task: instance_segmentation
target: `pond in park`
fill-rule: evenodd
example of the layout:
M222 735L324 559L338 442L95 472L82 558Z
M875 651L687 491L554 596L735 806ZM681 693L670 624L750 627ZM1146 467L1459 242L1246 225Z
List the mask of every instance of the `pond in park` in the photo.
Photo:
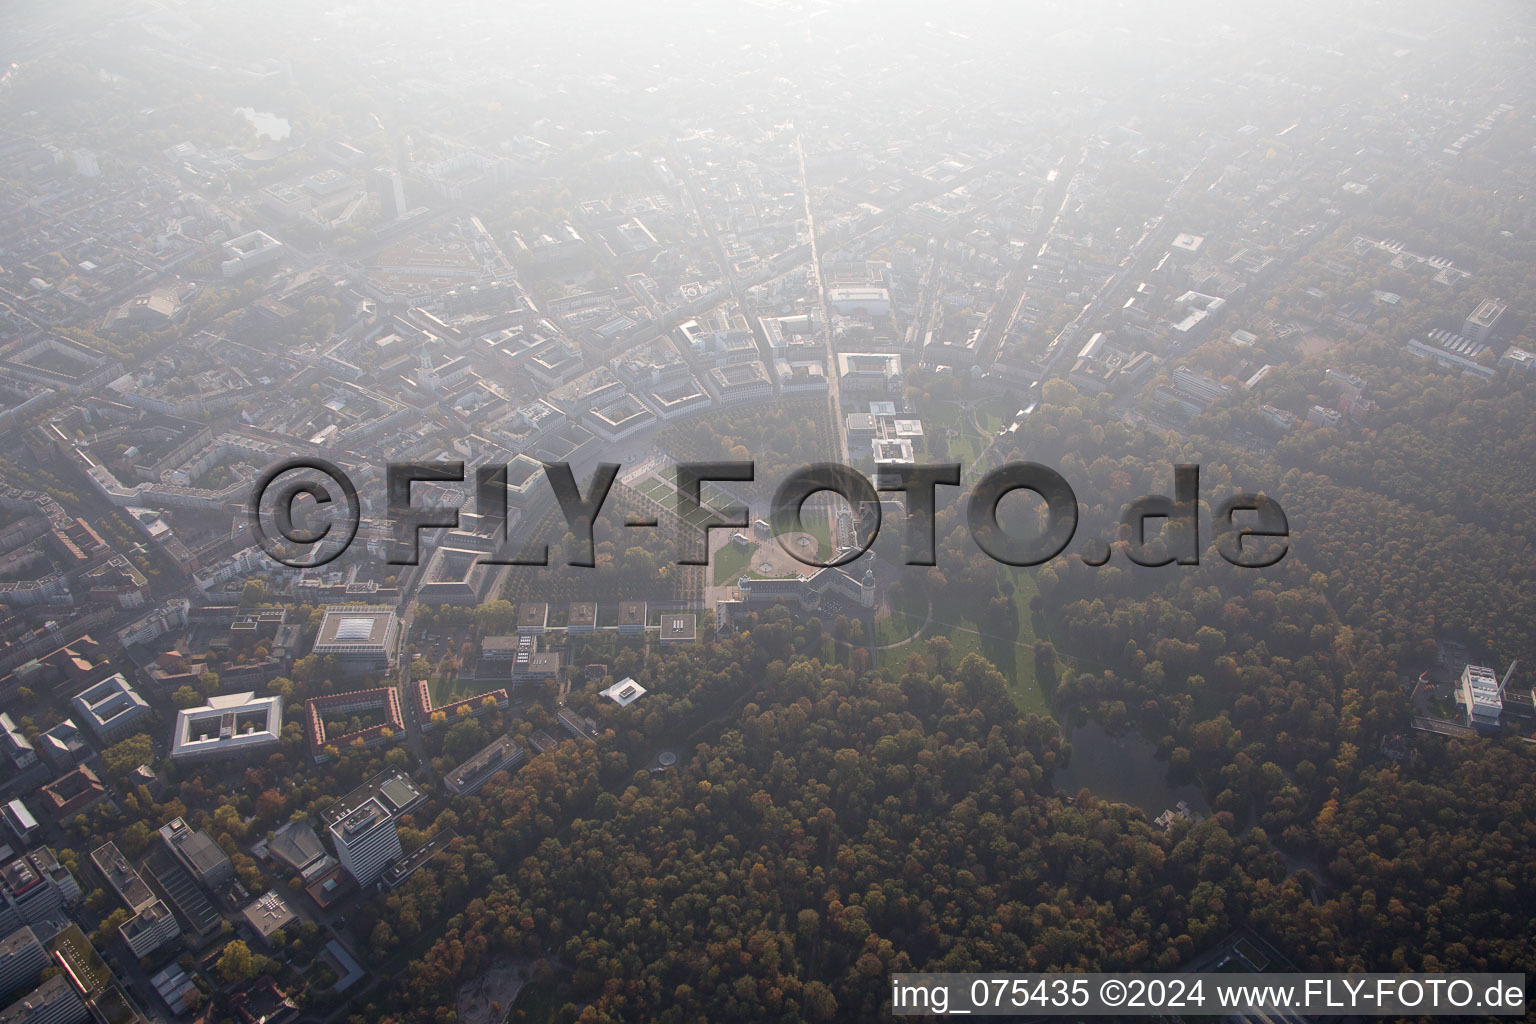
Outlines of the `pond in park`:
M1135 732L1111 734L1100 723L1091 721L1070 730L1067 737L1072 749L1069 764L1055 772L1056 789L1073 797L1084 787L1102 799L1140 807L1150 820L1183 800L1195 811L1208 814L1209 808L1199 788L1191 784L1175 784L1168 780L1168 763L1155 758L1155 745Z

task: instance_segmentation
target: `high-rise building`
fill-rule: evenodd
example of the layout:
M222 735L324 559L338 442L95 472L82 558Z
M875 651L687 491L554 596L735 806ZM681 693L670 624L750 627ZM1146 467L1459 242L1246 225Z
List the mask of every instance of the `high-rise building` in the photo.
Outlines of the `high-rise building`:
M82 1024L90 1018L84 1003L63 974L56 974L26 995L0 1011L0 1024Z
M64 905L69 891L60 885L53 869L60 871L76 895L79 891L68 871L57 864L50 851L45 850L19 857L0 868L0 930L8 931L22 924L37 924L59 911Z
M0 941L0 997L7 996L19 988L32 985L49 962L48 954L31 929L25 926L13 931Z
M1507 309L1504 303L1492 299L1484 301L1465 319L1462 334L1476 342L1485 343L1492 337Z
M402 177L394 168L382 167L373 171L373 180L380 197L381 210L383 218L386 223L400 219L408 211Z
M357 809L329 827L339 861L364 889L373 883L391 863L403 855L395 819L379 798L373 797L362 803Z

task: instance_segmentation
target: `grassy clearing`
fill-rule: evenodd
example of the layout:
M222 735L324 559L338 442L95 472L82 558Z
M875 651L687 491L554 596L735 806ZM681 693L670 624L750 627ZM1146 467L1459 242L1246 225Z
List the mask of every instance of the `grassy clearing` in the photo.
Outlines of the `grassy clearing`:
M715 586L722 586L741 577L749 566L753 553L750 547L744 548L734 543L727 543L716 551L713 556L713 582Z
M894 673L904 672L908 657L914 653L921 654L930 671L937 667L926 646L927 639L936 636L945 636L951 644L950 665L958 664L967 654L976 653L994 665L1005 677L1009 694L1021 711L1043 714L1050 714L1049 705L1035 678L1033 648L1036 639L1028 610L1029 602L1036 592L1033 578L1025 569L1015 571L1015 606L1018 611L1018 625L1012 636L998 636L983 628L980 617L981 609L950 601L934 609L932 621L920 637L908 644L876 651L875 665L881 670ZM926 607L899 607L876 623L876 644L897 643L913 635L924 619Z

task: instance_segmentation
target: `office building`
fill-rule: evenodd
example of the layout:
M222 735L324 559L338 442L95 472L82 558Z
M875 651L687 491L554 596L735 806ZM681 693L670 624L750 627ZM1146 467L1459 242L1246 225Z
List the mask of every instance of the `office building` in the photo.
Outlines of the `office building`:
M258 698L254 691L214 696L203 706L179 710L172 735L170 757L175 760L189 760L236 755L246 755L281 745L282 698L276 695Z
M21 856L0 868L0 923L0 931L10 931L23 925L39 924L60 912L64 903L61 893L27 856Z
M592 602L574 602L569 605L567 623L567 634L595 632L597 619L597 605Z
M271 947L276 933L297 919L297 915L292 910L282 896L276 890L265 894L242 910L241 917L245 924L264 946Z
M1499 727L1503 704L1500 684L1493 670L1489 667L1469 664L1465 667L1460 681L1458 699L1465 709L1467 724L1480 728L1493 729Z
M1487 343L1497 330L1501 320L1507 311L1507 305L1492 299L1483 301L1465 320L1461 334L1479 343Z
M659 640L662 644L691 643L697 639L697 615L693 613L669 613L662 616Z
M128 861L114 842L109 841L92 852L91 859L96 868L127 906L137 914L156 900L155 895Z
M46 883L61 904L67 906L74 904L82 895L79 884L65 867L60 863L52 850L47 847L41 847L28 854L24 858L30 865L33 872Z
M523 761L526 755L520 744L510 736L503 736L487 746L445 776L445 784L452 792L462 795L468 795L479 791L497 772L513 769Z
M224 924L223 918L191 874L173 854L162 845L153 846L143 865L144 874L153 881L157 891L185 928L190 942L195 946L205 943L217 935Z
M391 815L398 817L411 811L426 800L426 794L405 772L397 768L387 768L321 810L320 815L322 824L329 829L371 800L378 799Z
M392 168L382 167L375 170L372 175L374 186L379 195L382 222L386 224L398 220L408 212L402 176Z
M143 958L179 938L181 932L173 914L163 901L156 899L120 927L119 933L135 957Z
M336 657L343 669L349 671L381 671L388 668L396 651L398 636L398 622L394 611L388 607L369 605L334 605L326 609L313 649L315 655Z
M366 888L379 878L391 863L403 855L395 820L382 801L375 797L366 801L349 815L331 826L330 831L338 859L359 885Z
M48 954L30 927L24 926L11 931L0 943L0 997L8 996L19 988L32 985L49 962Z
M517 627L518 633L539 634L546 632L548 625L548 604L543 602L525 602L519 606Z
M626 707L648 691L632 678L627 677L616 682L604 690L600 691L600 695L608 698L621 707Z
M20 798L15 798L0 809L0 816L15 836L25 844L39 827L38 821Z
M234 880L235 870L230 859L205 831L191 829L182 818L177 817L158 830L163 843L200 884L211 890Z
M1498 366L1518 369L1528 373L1536 369L1536 355L1530 352L1515 346L1509 346L1499 360Z
M647 623L647 604L643 601L623 601L619 603L618 621L617 626L618 632L626 634L643 634Z
M839 353L836 358L841 393L852 395L872 393L899 394L902 386L902 358L896 353Z
M0 1024L84 1024L90 1017L84 1003L64 975L59 974L53 976L26 995L0 1011Z
M256 269L277 262L286 250L283 243L262 231L255 230L222 243L225 259L220 263L222 276L229 278L239 277Z
M148 704L128 683L122 673L116 673L85 690L71 700L77 719L89 729L103 745L109 745L140 731L151 713Z

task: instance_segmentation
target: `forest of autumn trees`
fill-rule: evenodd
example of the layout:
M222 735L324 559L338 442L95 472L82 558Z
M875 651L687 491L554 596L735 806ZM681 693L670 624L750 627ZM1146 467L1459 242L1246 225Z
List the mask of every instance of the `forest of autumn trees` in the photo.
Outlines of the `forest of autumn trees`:
M514 781L455 805L456 828L483 839L456 846L443 874L491 872L463 912L446 919L442 936L414 963L394 1000L377 1005L384 1020L445 1020L458 983L481 972L499 955L549 956L570 972L570 998L587 1020L779 1019L830 1020L868 1017L880 1011L890 970L983 970L990 966L1170 969L1243 919L1258 881L1278 887L1285 868L1259 834L1238 837L1230 814L1163 834L1134 810L1085 796L1073 804L1050 790L1059 737L1051 721L1017 714L995 669L973 654L946 676L927 673L918 658L901 677L863 676L804 657L763 667L766 686L730 726L673 771L604 783L617 755L568 745L554 756L536 759ZM415 931L441 902L426 870L386 902L379 917ZM751 650L740 640L714 646L707 661L733 660Z
M564 746L444 813L467 839L372 911L412 964L374 1020L450 1022L456 987L505 955L537 958L561 977L562 1020L841 1019L878 1013L892 969L1174 968L1239 924L1256 929L1299 965L1324 969L1533 969L1536 751L1516 739L1423 742L1414 760L1396 764L1381 755L1382 739L1407 729L1406 679L1434 659L1436 639L1459 639L1498 658L1533 656L1530 568L1511 565L1510 552L1528 552L1527 525L1514 511L1530 470L1514 456L1536 442L1536 431L1509 381L1484 387L1366 350L1385 413L1365 437L1298 435L1261 459L1200 431L1184 439L1135 430L1105 415L1098 403L1053 385L1033 423L1026 457L1058 467L1078 491L1085 537L1110 526L1132 496L1171 491L1173 464L1198 462L1207 504L1239 489L1265 489L1283 502L1293 527L1289 556L1269 571L1234 569L1207 547L1200 566L1141 571L1120 556L1100 569L1069 555L1035 571L1038 594L1021 608L1007 570L976 556L955 504L938 516L939 564L1012 615L1031 615L1066 660L1037 649L1034 666L1060 720L1089 716L1151 737L1175 778L1201 784L1216 813L1162 833L1139 810L1053 789L1052 770L1066 751L1055 723L1017 712L999 672L974 654L952 666L913 654L899 673L828 661L819 622L768 611L733 636L629 665L661 701L639 715L603 714L613 739L599 748ZM686 728L689 753L668 773L637 771L672 722ZM1289 388L1317 387L1294 367Z
M609 748L566 744L443 814L468 839L363 913L384 949L420 950L389 997L371 1008L385 1021L451 1021L456 987L506 956L541 958L564 975L565 1020L852 1019L879 1013L891 970L1082 969L1173 969L1238 924L1253 926L1304 966L1411 970L1529 968L1535 797L1529 752L1461 743L1408 773L1380 762L1358 771L1329 760L1329 772L1352 774L1314 814L1298 789L1296 816L1314 830L1321 877L1289 869L1266 829L1229 810L1162 833L1136 809L1051 789L1060 740L1052 722L1016 713L995 670L974 654L946 674L930 673L916 657L899 677L853 673L807 657L752 666L749 642L735 637L690 658L668 656L650 670L707 704L709 685L692 672L747 668L762 682L719 736L665 774L626 770L637 735L615 735ZM1239 749L1204 780L1247 794L1292 784L1257 760L1264 744L1238 740ZM1303 728L1338 728L1326 717Z

